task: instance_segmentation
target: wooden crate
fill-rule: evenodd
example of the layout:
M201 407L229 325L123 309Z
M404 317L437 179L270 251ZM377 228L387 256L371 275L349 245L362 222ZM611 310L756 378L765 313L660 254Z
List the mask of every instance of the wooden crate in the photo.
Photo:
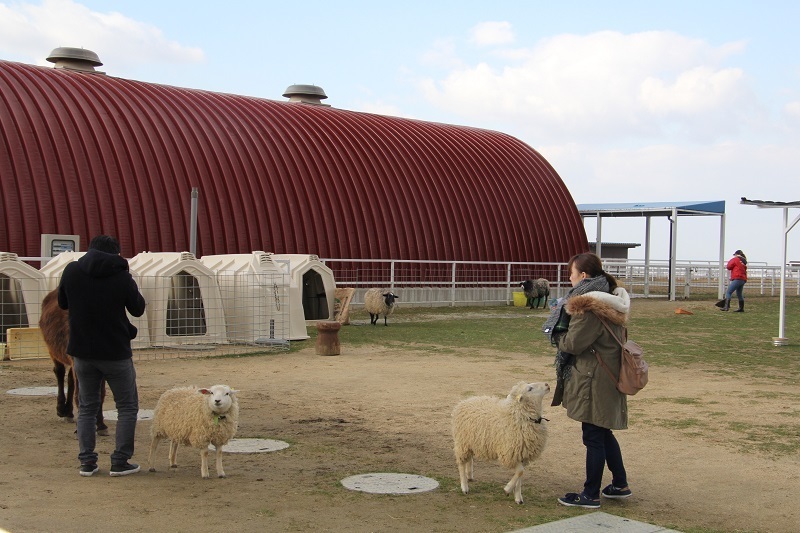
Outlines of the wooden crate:
M7 340L5 352L3 360L30 358L49 358L49 352L38 327L31 327L27 328L9 328L7 331Z

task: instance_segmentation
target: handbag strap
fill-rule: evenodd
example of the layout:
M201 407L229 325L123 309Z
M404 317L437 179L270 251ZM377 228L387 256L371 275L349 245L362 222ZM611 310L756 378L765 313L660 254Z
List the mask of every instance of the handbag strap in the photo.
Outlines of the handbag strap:
M596 357L599 363L605 370L614 382L617 383L619 382L619 378L615 376L610 369L602 359L597 351L592 347L592 351ZM623 344L605 320L604 320L598 316L597 317L621 347L623 347Z

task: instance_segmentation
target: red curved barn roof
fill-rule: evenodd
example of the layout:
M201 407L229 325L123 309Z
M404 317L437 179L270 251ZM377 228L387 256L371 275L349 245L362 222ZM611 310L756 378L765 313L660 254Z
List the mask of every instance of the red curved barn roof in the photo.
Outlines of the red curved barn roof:
M97 233L117 234L127 257L142 251L188 251L192 186L200 188L197 256L265 250L277 253L313 253L325 258L372 258L489 261L563 261L588 247L583 224L570 194L556 172L538 152L513 137L493 131L355 112L322 106L284 102L153 84L107 76L0 61L0 207L0 250L38 257L42 233L79 234L85 244Z

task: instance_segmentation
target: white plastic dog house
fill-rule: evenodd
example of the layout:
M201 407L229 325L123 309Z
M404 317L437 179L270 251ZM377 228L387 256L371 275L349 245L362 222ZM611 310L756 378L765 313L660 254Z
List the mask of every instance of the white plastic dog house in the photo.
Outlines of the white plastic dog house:
M63 271L69 263L76 261L83 256L86 252L65 251L58 254L39 270L44 277L43 286L44 290L39 300L43 299L46 293L50 292L58 287ZM149 326L147 316L148 308L141 317L134 317L127 312L128 320L138 329L137 337L130 342L133 349L147 348L151 346L149 331ZM134 269L130 268L130 272L141 289L141 283L139 277Z
M7 328L25 328L38 325L41 308L41 300L44 295L44 277L37 269L18 259L17 253L0 252L0 343L6 343Z
M141 291L147 302L147 313L151 344L155 346L177 346L189 344L220 344L227 343L224 314L219 288L214 273L188 252L142 252L129 261L130 268L138 273Z
M227 337L230 342L271 345L287 344L290 339L290 308L288 295L290 282L289 269L284 269L273 262L271 253L255 251L250 254L211 255L200 258L201 263L215 273L221 296L225 317Z
M292 318L292 341L296 338L308 338L305 327L308 323L312 325L321 320L334 320L335 292L336 287L332 270L322 263L316 255L292 254L276 254L271 257L277 264L287 263L291 277L290 290L290 295ZM302 322L302 331L298 325Z

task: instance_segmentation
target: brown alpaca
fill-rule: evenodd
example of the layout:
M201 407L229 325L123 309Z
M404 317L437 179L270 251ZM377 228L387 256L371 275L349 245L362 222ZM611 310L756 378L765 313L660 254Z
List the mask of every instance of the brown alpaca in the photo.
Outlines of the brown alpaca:
M56 289L44 296L39 323L40 329L54 366L53 371L56 376L58 385L57 408L57 415L70 420L74 419L73 398L75 407L79 406L79 387L74 375L72 359L67 353L69 334L68 311L62 309L58 306ZM97 416L97 435L108 435L108 428L104 421L102 407L105 397L105 382L101 382L101 406ZM67 391L65 392L65 376L67 380Z

